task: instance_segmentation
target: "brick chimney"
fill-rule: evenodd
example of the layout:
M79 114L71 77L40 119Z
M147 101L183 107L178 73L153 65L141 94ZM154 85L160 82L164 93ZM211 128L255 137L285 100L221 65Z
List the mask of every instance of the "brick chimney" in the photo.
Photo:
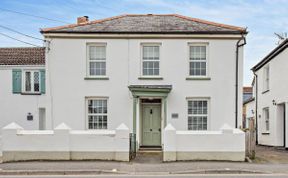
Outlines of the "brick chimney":
M85 24L89 22L89 17L87 16L81 16L83 17L78 17L77 20L77 24Z

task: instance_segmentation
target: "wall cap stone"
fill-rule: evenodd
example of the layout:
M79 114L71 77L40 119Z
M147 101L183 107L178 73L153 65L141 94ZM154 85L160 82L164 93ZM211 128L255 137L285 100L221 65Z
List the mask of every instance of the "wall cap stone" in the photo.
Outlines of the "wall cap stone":
M14 122L13 122L9 124L2 129L5 130L23 130L23 127L22 127L16 123Z

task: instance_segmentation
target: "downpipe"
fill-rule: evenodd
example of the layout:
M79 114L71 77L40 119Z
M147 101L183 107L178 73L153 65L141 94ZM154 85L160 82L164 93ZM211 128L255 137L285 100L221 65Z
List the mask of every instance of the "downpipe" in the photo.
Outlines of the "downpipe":
M239 76L238 77L239 73L239 48L245 45L246 45L246 39L244 35L245 34L241 34L241 38L237 41L236 46L236 73L235 77L236 75L235 83L236 81L235 86L235 101L236 99L235 106L235 128L239 127L238 126L238 84L239 78L238 80ZM240 42L243 41L243 43Z

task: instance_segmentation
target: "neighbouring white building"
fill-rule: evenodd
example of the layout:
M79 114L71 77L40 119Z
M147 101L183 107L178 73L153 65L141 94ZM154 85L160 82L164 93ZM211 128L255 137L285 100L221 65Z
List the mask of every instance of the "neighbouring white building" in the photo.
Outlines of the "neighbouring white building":
M254 79L251 87L243 87L243 111L242 124L242 128L250 128L252 125L253 123L253 128L255 123L254 124L255 117L254 119L255 111L255 99L253 93L253 87Z
M0 126L1 128L12 122L16 122L23 126L26 129L45 129L46 102L45 93L45 48L13 47L15 48L0 48L0 81L1 85L0 90Z
M80 158L82 154L89 158L99 158L99 154L105 157L107 148L106 143L113 145L113 140L105 140L105 138L127 138L127 127L130 131L133 150L152 148L164 151L163 161L200 159L213 160L244 160L245 154L245 144L243 132L236 128L240 127L242 118L243 47L246 43L245 38L247 32L245 28L221 24L174 14L160 15L148 14L146 15L123 15L89 22L88 17L79 17L76 24L58 27L42 29L41 32L47 42L46 59L46 128L50 130L57 128L54 132L47 131L43 135L41 149L47 151L45 145L51 143L51 137L74 140L73 145L63 144L61 149L64 153L71 152L70 157L64 159ZM25 142L30 143L33 137L15 123L5 127L6 140L4 144L7 160L22 152L21 144L17 144L19 149L15 152L15 145L8 141L10 137L19 143ZM120 154L119 158L111 156L127 150L126 142L122 141L120 145L124 145L123 149L113 146L114 150L106 158L116 160L128 160ZM87 137L100 138L102 146L96 146L87 139L81 139L85 133ZM58 135L59 129L66 133L65 137ZM22 149L30 151L34 149L28 146ZM123 132L122 136L117 136L119 132ZM83 130L78 133L74 130ZM48 138L44 137L48 133ZM53 153L50 149L49 154Z
M265 145L287 147L288 139L288 132L287 128L288 123L286 115L288 112L288 97L287 93L288 89L287 78L288 72L287 68L288 64L288 48L288 39L286 39L274 49L262 60L252 68L255 76L256 81L255 88L255 115L257 120L258 140L258 144Z

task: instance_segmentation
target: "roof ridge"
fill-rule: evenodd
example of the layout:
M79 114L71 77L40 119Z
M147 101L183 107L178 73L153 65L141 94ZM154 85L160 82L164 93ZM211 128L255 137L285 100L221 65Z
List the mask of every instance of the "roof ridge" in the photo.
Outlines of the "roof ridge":
M242 32L246 31L246 28L230 25L225 24L221 23L214 22L210 21L197 18L189 17L190 16L185 16L178 14L170 14L180 18L188 20L197 22L201 23L205 23L206 24L215 26L220 27L230 28L230 29L235 30L244 31Z
M130 16L172 16L195 22L202 23L215 26L217 27L221 27L228 28L234 30L245 32L246 30L246 28L231 25L221 24L223 23L218 23L201 19L195 18L190 17L177 14L124 14L116 16L91 21L87 23L79 24L70 24L56 27L48 28L44 28L40 29L40 33L45 32L53 30L58 30L66 28L70 28L75 27L89 25L103 22L120 18Z

